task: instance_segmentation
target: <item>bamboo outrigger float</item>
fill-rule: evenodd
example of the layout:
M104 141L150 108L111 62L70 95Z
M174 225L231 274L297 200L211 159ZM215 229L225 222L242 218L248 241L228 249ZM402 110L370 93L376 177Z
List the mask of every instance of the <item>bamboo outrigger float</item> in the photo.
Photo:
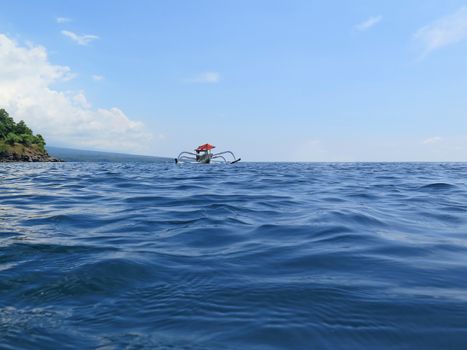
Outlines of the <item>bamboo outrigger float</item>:
M232 151L226 151L218 153L214 153L210 152L216 147L207 143L200 146L194 150L197 153L187 152L185 151L180 153L178 157L174 159L176 164L185 162L192 163L198 163L205 164L214 163L218 162L228 164L233 164L239 162L242 158L236 158Z

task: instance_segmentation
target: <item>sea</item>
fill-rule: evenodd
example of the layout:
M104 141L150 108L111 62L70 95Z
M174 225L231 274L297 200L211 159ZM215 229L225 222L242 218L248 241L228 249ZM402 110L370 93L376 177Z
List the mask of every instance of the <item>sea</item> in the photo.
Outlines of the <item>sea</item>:
M240 163L233 165L176 165L171 162L87 162L62 163L0 163L0 349L404 349L467 349L467 163Z

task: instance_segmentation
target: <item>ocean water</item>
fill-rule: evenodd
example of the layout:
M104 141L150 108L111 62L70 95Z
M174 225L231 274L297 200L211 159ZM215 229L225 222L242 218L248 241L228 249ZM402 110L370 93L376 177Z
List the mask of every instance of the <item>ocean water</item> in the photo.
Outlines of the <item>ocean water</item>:
M467 349L467 164L401 163L344 163L330 164L244 163L233 165L175 165L171 163L46 163L40 164L0 164L0 349Z

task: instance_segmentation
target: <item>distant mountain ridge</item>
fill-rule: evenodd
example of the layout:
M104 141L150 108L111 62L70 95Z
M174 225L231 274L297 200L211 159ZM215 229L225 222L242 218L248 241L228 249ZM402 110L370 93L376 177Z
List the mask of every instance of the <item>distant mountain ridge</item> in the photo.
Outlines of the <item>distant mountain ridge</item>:
M120 153L97 151L83 150L50 146L46 146L48 153L52 156L68 162L143 162L159 162L170 161L173 159L166 157L162 157L138 155Z

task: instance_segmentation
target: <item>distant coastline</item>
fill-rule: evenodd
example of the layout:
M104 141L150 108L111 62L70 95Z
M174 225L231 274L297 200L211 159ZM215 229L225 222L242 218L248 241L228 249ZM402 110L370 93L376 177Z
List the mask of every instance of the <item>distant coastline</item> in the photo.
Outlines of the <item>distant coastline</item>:
M129 154L121 153L98 151L85 150L51 146L47 146L48 153L53 157L60 158L67 162L118 162L122 163L127 162L173 162L173 158L164 157L150 156Z
M35 135L23 120L18 123L17 124L5 109L0 109L0 162L60 162L61 160L50 156L45 148L46 143L44 139L40 134Z

